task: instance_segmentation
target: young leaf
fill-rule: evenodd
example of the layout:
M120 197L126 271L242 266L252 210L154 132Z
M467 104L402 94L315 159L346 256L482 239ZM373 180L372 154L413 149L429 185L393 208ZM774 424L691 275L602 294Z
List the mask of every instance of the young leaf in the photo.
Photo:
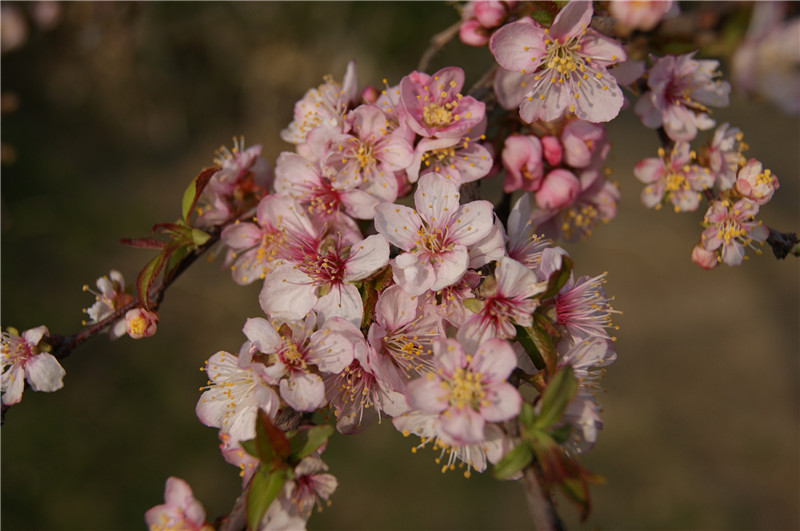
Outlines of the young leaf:
M573 262L568 256L561 256L562 264L561 268L550 275L547 288L544 293L540 295L539 299L542 300L555 296L566 283L568 280L573 267Z
M577 382L575 379L572 367L568 365L554 375L549 382L542 396L540 414L534 423L534 427L541 430L548 428L560 420L567 405L574 397L577 391Z
M286 469L278 469L271 471L262 464L252 478L249 491L247 497L247 513L248 529L255 531L259 530L259 525L265 513L271 504L280 493L286 478Z
M493 475L498 479L508 479L525 468L533 459L534 455L529 443L526 441L522 441L512 449L508 451L498 463L494 466Z
M291 452L290 458L292 462L298 462L303 458L309 455L325 444L334 430L333 426L325 424L312 427L312 429L298 431L294 436L290 438Z
M140 302L144 308L149 311L151 310L149 296L149 291L162 268L164 264L165 258L163 251L153 259L142 269L137 278L137 292Z
M249 454L254 457L259 457L258 450L256 444L255 439L248 440L243 440L239 441L240 446Z
M285 461L290 454L291 449L289 441L284 432L274 425L266 412L259 408L256 423L256 446L261 462L268 464L272 463L276 465L278 461Z
M530 328L528 328L517 325L515 325L517 333L516 339L522 346L533 362L537 369L542 370L547 366L533 339L534 331Z
M220 169L217 165L204 169L193 179L183 194L182 203L182 216L184 221L188 222L189 216L194 208L203 190L212 176Z

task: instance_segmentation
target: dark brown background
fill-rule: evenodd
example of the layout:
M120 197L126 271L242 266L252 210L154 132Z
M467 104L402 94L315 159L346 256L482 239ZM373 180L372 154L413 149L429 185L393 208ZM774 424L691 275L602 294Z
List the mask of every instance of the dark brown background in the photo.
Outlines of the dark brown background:
M131 281L151 254L119 245L119 237L146 236L152 223L177 219L182 190L198 170L211 162L214 150L237 134L262 145L268 161L289 148L277 135L290 120L293 102L328 73L340 80L349 59L356 58L361 85L395 81L414 68L431 35L456 21L451 7L432 3L136 3L70 3L63 6L61 23L50 31L32 29L25 46L2 57L2 90L19 96L19 109L2 117L2 141L15 149L15 161L2 171L2 324L26 329L45 323L53 332L70 333L80 328L81 310L93 301L80 287L116 267ZM702 213L649 212L637 201L641 187L630 171L639 159L654 155L658 139L628 112L611 125L613 172L624 194L618 217L582 244L569 246L581 275L608 272L607 292L616 296L619 361L608 370L602 400L605 424L598 445L582 462L608 481L593 490L595 509L586 529L796 529L800 527L798 262L756 256L742 267L704 271L689 263L690 250L699 237ZM217 450L216 430L200 425L192 412L205 378L198 369L214 351L238 349L245 318L259 315L256 286L236 287L215 261L194 266L167 294L158 335L145 341L94 339L65 360L65 389L51 395L27 391L2 428L2 524L4 529L141 529L145 509L162 502L163 483L170 474L187 479L212 516L227 512L238 490L237 470L224 463ZM311 529L466 529L531 528L520 487L494 481L488 474L465 480L457 473L441 475L430 451L411 455L411 444L386 423L358 436L332 440L325 458L341 482L330 508L311 518ZM766 224L788 231L798 231L798 119L782 116L769 105L737 99L714 117L742 127L752 155L778 174L782 188L760 216ZM463 64L472 83L492 60L487 52L453 43L432 65ZM578 527L571 508L563 506L569 527Z

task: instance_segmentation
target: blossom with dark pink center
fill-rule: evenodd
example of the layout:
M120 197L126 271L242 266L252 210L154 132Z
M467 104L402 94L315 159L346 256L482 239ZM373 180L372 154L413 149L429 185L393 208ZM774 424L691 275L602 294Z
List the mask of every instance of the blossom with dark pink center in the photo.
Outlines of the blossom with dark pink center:
M223 230L221 238L223 244L229 249L226 261L230 266L233 279L237 284L245 285L264 278L267 272L271 271L285 260L293 257L298 258L303 255L305 249L315 249L322 234L320 230L306 214L303 208L290 197L279 195L269 195L262 199L258 206L254 222L239 222L228 226Z
M718 79L720 74L717 70L719 62L715 60L695 60L693 52L678 56L666 56L658 59L648 73L648 89L639 99L635 105L634 110L646 127L655 128L663 127L668 136L674 141L689 141L695 138L697 131L709 129L715 125L715 121L709 116L710 110L708 106L726 107L729 103L730 83Z
M539 302L534 297L545 290L546 284L537 282L535 274L524 265L508 257L503 257L497 263L494 276L486 279L483 284L484 294L482 309L467 319L458 331L457 337L466 350L474 350L480 344L492 337L507 339L513 338L516 334L515 324L525 327L532 325L532 314Z
M605 282L605 273L594 277L582 276L575 280L571 277L554 299L556 314L556 324L565 328L566 333L575 341L594 338L611 339L607 329L614 327L611 314L616 313L602 286Z
M353 282L365 279L388 264L390 251L388 244L382 235L372 235L350 246L344 245L340 240L324 242L316 248L307 250L303 257L289 260L266 274L263 288L259 296L259 301L264 312L272 318L291 320L303 319L313 308L323 319L338 316L360 325L363 315L363 304L361 295Z
M493 34L490 43L490 50L503 69L495 79L495 89L502 104L508 109L519 105L521 118L528 123L538 120L553 121L570 112L582 119L592 122L610 121L618 115L623 103L623 95L614 77L608 73L607 66L626 60L625 50L620 44L588 27L593 14L592 1L572 0L559 12L550 28L544 28L528 16L502 27Z
M338 331L350 324L338 318L328 319L317 329L317 316L312 312L302 321L290 321L279 327L262 318L251 318L246 321L243 331L254 347L268 359L264 371L273 381L278 382L281 397L289 406L298 411L314 411L325 404L325 387L320 374L335 374L341 371L353 361L353 346L344 333Z
M501 422L517 415L521 409L522 398L517 389L506 381L517 365L517 357L508 341L492 338L481 344L473 354L467 354L461 344L455 339L438 339L433 345L435 370L409 383L405 392L410 408L438 415L440 431L438 437L450 445L473 444L486 440L485 429L487 422Z
M461 138L423 138L417 143L414 153L414 160L407 171L409 182L416 182L420 176L429 173L438 173L444 177L451 180L457 185L474 181L486 176L491 172L493 165L493 159L491 151L479 142L485 139L486 120L484 119L474 128L469 130L466 135Z
M479 242L491 233L493 228L493 206L489 201L480 200L459 206L460 195L455 185L440 175L432 173L421 177L414 197L416 210L403 205L382 203L375 210L375 227L390 243L405 251L391 262L395 280L409 295L420 295L429 290L438 291L459 281L465 273L470 262L469 247Z
M407 123L412 130L424 138L434 137L441 138L461 138L482 121L485 115L485 104L470 96L463 96L460 92L464 83L464 71L457 67L446 67L431 75L415 71L404 77L400 83L400 99L407 115Z

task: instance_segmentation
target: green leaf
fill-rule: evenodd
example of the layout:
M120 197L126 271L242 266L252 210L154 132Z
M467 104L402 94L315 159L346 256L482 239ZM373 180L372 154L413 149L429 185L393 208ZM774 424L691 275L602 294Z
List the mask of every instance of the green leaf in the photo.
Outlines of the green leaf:
M259 408L256 420L256 446L257 452L262 463L272 463L277 465L278 461L285 461L289 457L291 449L289 441L286 436L286 434L274 425L266 412Z
M472 298L463 300L463 304L471 313L479 313L483 309L484 303L480 300L476 298Z
M249 454L254 457L259 457L259 456L256 444L255 439L252 439L244 441L239 441L239 443L244 450Z
M540 413L533 426L538 429L545 430L560 420L567 405L574 397L577 391L577 382L574 376L572 367L568 365L560 371L555 374L548 383L547 387L542 395Z
M259 525L265 513L271 504L280 493L286 478L287 470L279 468L271 472L262 464L252 478L247 497L247 513L248 529L255 531L259 529Z
M191 231L193 243L197 247L201 246L207 242L211 237L211 235L199 229L196 228Z
M193 179L183 194L182 203L182 214L183 220L188 221L191 213L200 197L203 190L212 176L220 169L217 165L204 169Z
M547 288L544 293L539 296L539 300L543 300L555 296L567 282L573 267L573 262L569 257L561 255L562 264L561 268L550 275Z
M149 296L149 292L158 274L161 270L164 264L165 257L163 252L154 258L142 269L137 278L137 293L141 304L146 310L151 311Z
M515 326L517 333L516 339L522 346L533 362L536 368L540 370L545 369L546 365L532 337L534 333L532 329L516 325Z
M507 479L519 472L529 465L533 459L534 455L532 449L527 441L523 441L507 452L503 457L495 466L493 470L493 475L498 479Z
M519 420L522 426L527 427L531 426L534 422L536 417L534 409L529 403L523 402L519 416Z
M325 424L312 427L307 430L302 430L295 433L290 439L291 451L290 458L292 462L298 462L303 458L309 455L324 445L330 436L334 431L334 427L330 425Z
M548 27L552 24L554 17L548 12L544 10L536 10L531 13L531 17L542 26Z

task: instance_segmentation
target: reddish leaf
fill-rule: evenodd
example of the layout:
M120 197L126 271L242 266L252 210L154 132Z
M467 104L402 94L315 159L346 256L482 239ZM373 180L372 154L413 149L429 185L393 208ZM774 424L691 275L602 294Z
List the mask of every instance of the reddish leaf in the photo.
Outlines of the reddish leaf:
M146 310L151 311L149 296L149 291L162 268L165 261L165 254L162 252L147 264L138 275L137 280L137 292L139 297L139 301Z
M201 195L203 190L211 178L220 168L216 165L211 167L203 169L191 182L183 194L182 203L182 214L184 221L188 222L190 215Z
M165 242L152 238L124 238L119 241L123 244L138 248L159 249L163 248L165 246Z

